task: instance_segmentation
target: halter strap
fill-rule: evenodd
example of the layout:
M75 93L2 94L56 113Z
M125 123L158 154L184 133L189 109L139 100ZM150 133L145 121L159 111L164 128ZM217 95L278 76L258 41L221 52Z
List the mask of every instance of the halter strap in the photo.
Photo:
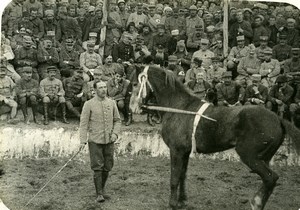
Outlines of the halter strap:
M196 145L196 141L195 137L196 129L198 125L203 114L209 106L211 104L206 102L206 103L203 104L199 109L196 115L195 115L193 127L192 140L192 150L191 152L192 154L197 152Z

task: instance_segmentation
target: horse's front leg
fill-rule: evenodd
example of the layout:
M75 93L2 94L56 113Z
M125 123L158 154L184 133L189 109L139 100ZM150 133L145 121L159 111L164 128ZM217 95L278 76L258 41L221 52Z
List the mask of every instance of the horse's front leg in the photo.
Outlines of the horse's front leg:
M179 196L178 200L179 202L178 206L181 208L185 208L187 204L186 205L187 200L186 187L186 174L188 166L190 152L187 152L187 153L183 155L182 160L183 161L181 175L180 175L179 192Z
M177 208L178 200L177 195L180 178L182 173L183 165L183 160L182 156L183 156L180 152L174 149L172 149L170 150L171 158L171 178L170 182L171 190L171 194L169 202L169 204L172 209L172 210L176 210Z

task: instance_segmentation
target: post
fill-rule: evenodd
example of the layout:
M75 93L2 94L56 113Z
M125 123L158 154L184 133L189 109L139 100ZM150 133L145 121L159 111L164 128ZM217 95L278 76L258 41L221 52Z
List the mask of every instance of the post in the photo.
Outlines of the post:
M105 44L106 34L106 26L105 26L101 29L100 38L100 43L104 43L104 45L99 49L99 53L103 61L104 55ZM107 19L109 10L109 2L108 0L104 0L103 5L102 11L103 13L102 24L107 23Z
M223 20L223 44L224 48L223 46L223 51L224 57L227 57L228 55L228 29L229 13L229 1L231 0L224 0L224 6L223 11L224 9Z

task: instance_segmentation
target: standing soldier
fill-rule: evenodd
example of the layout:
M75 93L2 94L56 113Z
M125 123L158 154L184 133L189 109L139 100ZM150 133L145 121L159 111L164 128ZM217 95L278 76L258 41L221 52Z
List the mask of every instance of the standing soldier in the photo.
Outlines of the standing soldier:
M65 92L66 105L67 109L73 113L79 120L80 118L80 112L74 107L78 107L81 109L85 101L83 94L84 85L86 85L86 84L83 79L83 69L78 67L74 70L74 75L71 77L65 79L63 83Z
M14 123L15 122L15 118L17 114L17 107L18 105L16 101L14 100L15 96L15 85L11 78L10 79L7 75L6 77L7 72L7 68L5 66L1 65L0 68L0 104L3 105L5 104L11 108L10 119L8 122L10 123Z
M37 79L35 80L39 81L39 75L38 75L36 67L37 67L37 52L36 50L32 48L32 40L30 36L24 36L23 39L23 46L19 48L15 51L15 60L14 58L17 73L20 74L22 67L27 66L31 66L33 69L33 79Z
M49 120L48 116L49 112L49 104L52 104L54 107L53 115L54 113L54 118L56 121L56 114L58 105L61 105L62 111L62 115L63 122L67 124L69 123L66 118L66 108L64 94L65 96L65 91L64 91L62 82L59 79L55 78L57 72L57 68L54 66L49 66L47 69L48 73L48 77L47 77L40 82L40 94L42 98L43 102L44 110L44 125L48 125L49 124Z
M201 27L204 31L204 22L202 18L197 15L197 7L194 5L193 5L189 7L190 12L190 16L186 18L186 35L193 34L195 30L195 26L201 26Z
M44 35L44 25L43 21L39 18L38 13L38 12L37 8L31 8L30 11L30 21L32 22L33 26L32 33L35 41L38 42Z
M28 124L30 123L27 108L28 104L30 104L32 109L33 117L33 119L36 124L40 124L40 123L37 118L38 111L38 100L39 84L37 80L32 79L32 67L23 67L23 74L21 79L17 82L16 87L16 92L19 104L20 104L22 112L23 112L24 120L25 123Z
M80 121L80 136L81 148L82 150L88 141L90 156L91 168L94 173L94 182L96 190L96 196L97 194L96 202L104 202L106 197L105 192L105 185L113 165L114 157L114 143L118 138L120 130L120 117L117 106L114 100L107 98L107 87L105 82L100 81L94 84L96 95L95 97L84 104ZM86 137L89 132L89 138Z
M45 17L43 21L44 25L45 33L47 33L49 31L53 31L55 35L56 40L60 40L61 38L61 31L60 24L58 24L58 21L53 17L55 17L54 12L53 10L46 10L45 13Z

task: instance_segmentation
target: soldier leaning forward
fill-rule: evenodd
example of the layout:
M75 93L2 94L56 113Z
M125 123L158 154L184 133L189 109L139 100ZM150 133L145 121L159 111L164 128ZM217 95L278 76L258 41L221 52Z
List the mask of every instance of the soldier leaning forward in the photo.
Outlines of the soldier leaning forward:
M0 106L4 105L4 104L8 105L11 109L11 115L10 113L11 120L10 118L9 123L14 123L15 118L17 113L17 103L14 99L15 95L15 85L13 81L7 75L6 77L7 72L7 68L5 66L1 65L0 68Z
M81 109L85 100L83 96L83 92L84 86L87 84L84 82L83 75L83 69L79 67L78 66L75 70L74 68L74 73L72 77L68 78L66 78L63 82L65 93L66 105L69 111L71 111L78 118L80 118L80 112L74 107L78 107Z
M37 115L39 89L39 85L38 81L32 78L32 74L33 72L32 67L23 67L22 76L22 78L17 82L16 87L16 92L18 100L19 105L20 104L22 112L24 116L24 122L29 125L29 119L28 114L27 107L30 103L32 109L33 117L33 119L36 124L40 124L40 123L37 118Z
M44 124L47 125L49 124L48 112L49 104L52 104L54 107L54 118L56 121L56 114L57 106L61 104L62 112L63 117L62 115L63 122L67 124L69 123L66 118L66 112L65 97L64 99L65 92L63 88L62 82L59 79L55 78L57 70L56 66L51 66L47 68L48 73L48 77L47 77L40 82L40 94L42 98L43 102L44 110Z

